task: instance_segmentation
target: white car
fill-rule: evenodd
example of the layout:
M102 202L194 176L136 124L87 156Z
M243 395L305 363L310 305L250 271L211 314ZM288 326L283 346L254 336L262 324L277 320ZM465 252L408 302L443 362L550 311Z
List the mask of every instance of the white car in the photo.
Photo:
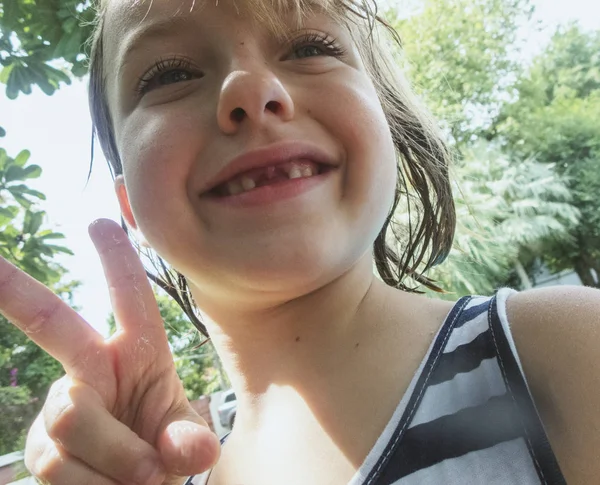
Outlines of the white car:
M230 390L223 393L222 398L222 404L218 408L218 413L220 424L225 428L232 429L235 420L237 408L237 403L236 396L233 390Z

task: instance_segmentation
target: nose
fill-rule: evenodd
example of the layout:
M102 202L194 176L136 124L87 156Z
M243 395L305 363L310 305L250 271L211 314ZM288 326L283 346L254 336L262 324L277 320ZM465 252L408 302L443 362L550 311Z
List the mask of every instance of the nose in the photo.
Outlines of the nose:
M294 105L290 95L277 77L272 72L253 72L246 70L237 70L230 73L226 78L222 86L217 111L217 121L220 128L225 134L235 134L243 124L251 124L260 125L273 120L288 121L294 117Z

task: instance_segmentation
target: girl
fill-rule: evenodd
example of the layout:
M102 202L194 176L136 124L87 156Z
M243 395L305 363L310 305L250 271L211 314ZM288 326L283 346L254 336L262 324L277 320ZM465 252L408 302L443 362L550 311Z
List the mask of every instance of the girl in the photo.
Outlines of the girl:
M600 376L598 369L600 294L585 288L548 289L519 293L504 288L493 297L466 297L453 304L417 295L410 281L434 287L420 271L442 261L450 249L454 224L445 144L393 67L384 39L385 27L370 4L350 1L250 0L239 2L108 0L101 6L92 55L90 93L94 124L112 169L124 220L139 242L151 248L181 275L162 282L172 294L177 281L180 301L198 305L203 329L213 339L240 401L235 428L222 446L190 406L174 369L160 317L142 266L123 231L114 223L99 220L89 229L105 269L120 331L106 341L54 295L4 261L0 266L0 307L5 315L64 365L67 375L55 384L27 439L26 464L35 476L50 484L206 484L214 485L429 484L533 484L594 484L598 475ZM390 231L395 209L411 210L409 227Z

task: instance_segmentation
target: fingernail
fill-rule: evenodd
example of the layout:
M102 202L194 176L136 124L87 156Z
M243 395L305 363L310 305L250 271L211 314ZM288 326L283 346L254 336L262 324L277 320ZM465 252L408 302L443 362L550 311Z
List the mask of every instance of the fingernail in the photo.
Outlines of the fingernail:
M92 237L97 234L102 237L107 230L112 230L114 231L119 229L120 227L117 222L109 219L104 218L100 218L93 221L88 227L88 232Z
M98 219L88 226L88 231L89 235L98 252L102 252L113 247L118 244L128 239L127 238L120 226L114 221L107 219Z

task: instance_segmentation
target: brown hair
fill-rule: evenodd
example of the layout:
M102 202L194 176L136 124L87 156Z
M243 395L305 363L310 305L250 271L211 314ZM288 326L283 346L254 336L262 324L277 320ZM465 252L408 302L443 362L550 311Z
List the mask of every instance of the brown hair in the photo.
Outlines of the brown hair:
M452 244L456 222L456 218L449 177L450 155L442 136L428 112L417 100L399 68L399 63L393 53L401 50L401 39L391 26L377 14L377 4L371 0L320 0L318 4L313 0L244 0L245 9L274 31L281 30L280 16L291 11L297 14L297 19L316 8L323 10L353 27L352 31L359 36L356 43L369 74L374 84L387 119L398 158L398 181L392 208L374 244L374 254L377 271L386 284L407 291L417 292L420 285L442 292L424 273L447 257ZM96 27L91 43L89 99L94 129L114 176L122 173L122 165L116 145L107 101L103 59L103 21L107 0L102 0ZM184 276L169 269L159 257L157 263L158 275L148 272L148 277L173 297L199 330L208 337L207 330L199 319ZM401 211L407 222L401 223L396 216Z

